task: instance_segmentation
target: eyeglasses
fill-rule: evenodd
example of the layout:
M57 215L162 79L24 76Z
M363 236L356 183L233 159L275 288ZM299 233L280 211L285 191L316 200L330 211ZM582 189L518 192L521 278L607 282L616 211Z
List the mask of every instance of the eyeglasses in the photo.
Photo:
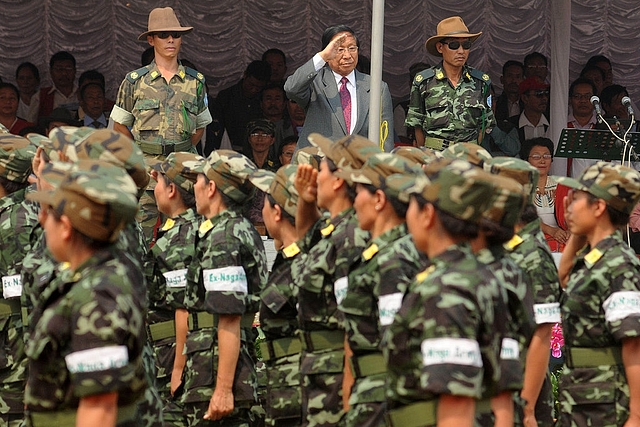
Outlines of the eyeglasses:
M533 69L546 69L549 68L545 65L527 65L526 68Z
M282 154L283 156L292 157L294 153L294 151L285 151L287 152L282 152Z
M590 94L575 94L571 96L573 97L571 98L578 100L588 100L594 95Z
M550 154L542 154L544 155L537 154L533 154L529 156L529 160L530 159L537 161L541 160L542 159L548 160L552 158L552 155Z
M183 33L177 32L159 32L154 34L161 39L166 39L170 36L175 39L180 38L182 34Z
M531 91L531 95L538 97L538 98L549 97L550 92L547 90L539 90L535 91Z
M472 45L471 41L467 40L462 42L456 41L441 42L442 44L447 45L450 50L458 50L460 46L462 46L464 50L469 50Z
M251 137L262 138L272 137L273 135L265 133L260 132L256 132L250 134Z
M68 72L66 73L74 72L76 68L72 67L62 67L54 66L56 67L52 67L51 69L56 72Z
M347 48L345 48L341 47L337 49L337 53L340 55L342 55L346 52L353 54L358 52L358 47L356 46L351 46Z

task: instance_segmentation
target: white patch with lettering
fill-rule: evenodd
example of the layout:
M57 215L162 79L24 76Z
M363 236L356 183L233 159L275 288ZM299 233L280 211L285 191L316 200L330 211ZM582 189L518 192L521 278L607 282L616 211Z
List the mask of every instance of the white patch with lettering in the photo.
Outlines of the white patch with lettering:
M519 360L520 355L519 350L518 342L514 339L510 338L503 338L501 348L500 358L503 360Z
M22 284L21 275L13 275L11 276L3 276L2 279L3 294L3 298L7 299L9 298L20 297L22 294Z
M334 293L336 301L339 306L344 299L347 293L348 285L348 278L349 277L345 276L338 279L334 282Z
M182 288L186 287L187 282L186 278L187 268L184 269L176 270L163 273L166 283L167 288Z
M96 348L75 352L65 356L66 365L69 372L74 373L97 372L120 368L126 366L129 362L127 346L122 345L120 346L112 346Z
M383 295L379 297L378 305L380 326L386 326L392 324L395 316L402 304L403 294L399 292L391 294Z
M469 366L481 368L483 365L479 345L477 341L471 339L459 338L435 338L422 341L421 346L423 361L423 366L428 366L446 364Z
M560 307L559 303L548 303L544 304L534 304L534 315L536 324L557 323L561 322Z
M603 309L605 313L605 320L608 322L612 322L624 319L630 316L640 316L640 292L636 291L619 291L611 294L603 303Z
M230 266L221 268L203 270L203 280L206 291L227 291L236 292L244 294L248 294L248 287L246 275L243 266Z

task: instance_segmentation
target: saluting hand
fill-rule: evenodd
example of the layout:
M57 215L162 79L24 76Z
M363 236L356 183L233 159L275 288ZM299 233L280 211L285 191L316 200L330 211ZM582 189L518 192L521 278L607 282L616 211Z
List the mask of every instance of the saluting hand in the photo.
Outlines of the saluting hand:
M338 56L338 49L344 42L349 35L349 33L344 32L335 36L331 41L319 54L324 61L327 62L333 59Z
M315 203L317 198L317 179L318 171L313 166L306 164L299 164L295 178L294 185L301 199L306 202L311 203Z

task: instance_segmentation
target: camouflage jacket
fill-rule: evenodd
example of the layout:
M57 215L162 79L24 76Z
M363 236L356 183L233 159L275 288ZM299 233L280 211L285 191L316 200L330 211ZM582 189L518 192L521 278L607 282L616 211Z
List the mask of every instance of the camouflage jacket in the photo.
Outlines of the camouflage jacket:
M507 390L518 391L522 389L523 382L524 364L526 357L526 352L535 329L533 310L533 289L526 283L522 270L504 253L504 249L500 246L483 249L476 254L479 261L487 266L495 275L499 283L505 291L506 303L508 310L507 330L503 341L500 361L501 373L497 389L491 394L495 394Z
M505 334L506 314L502 293L495 277L487 268L477 261L468 244L454 245L430 260L432 264L415 278L404 297L401 307L385 334L383 342L383 349L387 363L387 401L391 410L420 400L435 400L442 394L480 398L484 390L493 390L500 374L499 361L502 340Z
M260 316L260 326L268 340L294 336L298 328L296 301L294 294L294 286L291 265L300 254L300 247L295 243L278 252L275 260L266 286L261 293Z
M490 103L489 87L491 83L488 75L465 65L458 86L454 88L445 74L442 63L416 74L411 89L408 114L405 123L406 127L419 127L423 129L426 137L439 138L457 142L477 142L479 133L493 127L495 122Z
M174 218L168 218L159 230L156 242L149 252L152 264L152 273L148 279L149 285L149 324L174 319L174 311L179 308L184 308L184 296L186 285L186 272L188 267L194 259L196 236L201 218L194 209L189 209Z
M348 285L334 289L338 305L344 316L349 345L355 355L366 354L373 351L380 351L380 342L385 329L390 325L396 312L400 307L402 296L417 273L423 269L428 261L425 255L417 250L408 232L406 224L402 224L371 240L352 268L348 276Z
M346 281L349 269L353 262L359 258L368 238L368 234L358 227L357 219L353 208L349 208L327 222L321 230L322 239L301 257L297 258L292 265L292 273L298 292L298 318L300 327L303 331L343 329L337 310L337 305L334 292L334 283L339 280Z
M600 241L594 248L586 247L576 258L564 293L561 298L562 324L567 358L560 384L561 426L575 425L580 426L594 425L611 426L623 426L629 415L629 390L625 369L621 363L586 366L573 366L572 350L578 348L594 348L611 347L621 349L621 340L631 337L638 337L640 333L640 264L632 250L625 243L620 232L616 232Z
M131 127L131 131L135 141L156 144L178 143L189 140L194 131L204 127L212 121L208 108L204 76L195 70L179 65L178 71L167 83L154 62L147 66L129 73L120 85L115 106L111 115L115 122Z
M526 281L533 288L534 306L534 317L536 324L555 323L560 322L560 311L558 301L561 293L556 265L553 259L548 245L540 228L541 221L537 219L524 226L511 240L504 245L507 253L524 272Z
M65 270L49 285L52 289L46 302L41 317L35 325L26 349L29 365L25 402L29 410L34 412L53 411L78 408L80 398L114 391L118 392L118 406L133 404L143 392L146 385L141 360L142 348L145 342L144 317L144 304L140 294L135 291L134 283L143 281L142 274L131 257L110 246L98 251L75 271Z
M24 330L20 307L24 306L21 301L24 296L21 269L24 259L29 253L41 235L41 228L38 221L38 204L25 200L26 188L6 196L0 199L0 242L2 250L0 252L0 274L2 278L2 297L0 301L3 309L0 319L0 383L11 383L19 381L24 381L26 361L24 355L23 338ZM13 304L11 309L5 308L5 304ZM8 406L13 406L9 402L5 402Z

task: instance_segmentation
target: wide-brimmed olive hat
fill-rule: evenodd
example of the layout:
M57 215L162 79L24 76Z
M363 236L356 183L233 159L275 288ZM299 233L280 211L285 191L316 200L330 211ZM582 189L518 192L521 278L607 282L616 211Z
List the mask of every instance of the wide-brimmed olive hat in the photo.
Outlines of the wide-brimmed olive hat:
M469 38L473 43L483 32L475 33L470 33L462 18L458 16L453 16L440 21L437 27L437 34L429 38L426 42L426 48L429 53L436 56L442 56L442 54L437 51L436 46L437 42L447 38Z
M156 32L178 32L187 33L192 31L194 27L182 27L174 11L171 7L166 7L164 8L155 8L150 12L148 20L148 30L140 35L138 38L139 41L146 41L146 36Z

